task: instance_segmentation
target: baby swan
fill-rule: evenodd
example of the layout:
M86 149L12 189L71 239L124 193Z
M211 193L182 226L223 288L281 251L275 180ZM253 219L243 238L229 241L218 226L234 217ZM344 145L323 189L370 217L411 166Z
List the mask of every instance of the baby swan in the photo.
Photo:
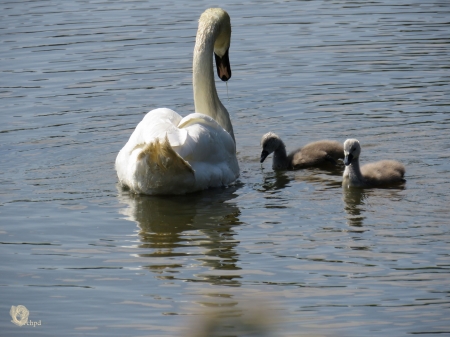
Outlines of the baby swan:
M343 176L343 183L348 186L363 187L370 187L391 185L406 182L403 178L405 171L404 166L399 162L392 160L384 160L373 163L366 164L360 168L359 163L359 158L361 151L360 143L355 139L347 139L344 143L344 152L345 156L344 163L346 166Z
M262 149L260 162L263 163L267 156L274 152L272 167L275 170L292 170L313 167L336 165L338 159L344 159L342 144L336 141L326 140L322 140L310 143L299 149L294 151L287 155L285 145L279 136L272 132L268 132L262 137L261 142Z

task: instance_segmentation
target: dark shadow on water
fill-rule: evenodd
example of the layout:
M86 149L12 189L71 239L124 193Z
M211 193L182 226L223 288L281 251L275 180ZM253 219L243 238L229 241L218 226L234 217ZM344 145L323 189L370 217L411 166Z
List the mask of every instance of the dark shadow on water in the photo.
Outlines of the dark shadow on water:
M198 255L197 260L201 261L202 266L214 269L225 270L240 270L236 265L238 258L235 248L239 243L234 238L235 233L233 228L241 224L239 220L240 210L232 200L236 197L235 191L238 187L212 189L192 194L177 196L155 196L137 195L124 190L119 187L118 197L120 202L128 206L120 211L128 220L136 222L139 227L140 243L138 247L143 249L142 253L137 255L143 258L151 258L158 257L162 258L185 257L190 259ZM228 276L220 274L216 275L202 275L202 281L232 285L236 283L237 274ZM181 263L150 265L145 267L157 273L162 269L183 267L183 259L179 259ZM200 281L193 277L190 281Z

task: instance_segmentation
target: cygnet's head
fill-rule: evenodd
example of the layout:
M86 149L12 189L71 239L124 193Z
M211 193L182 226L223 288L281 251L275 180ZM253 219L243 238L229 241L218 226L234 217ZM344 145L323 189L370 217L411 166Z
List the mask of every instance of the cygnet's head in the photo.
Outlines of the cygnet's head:
M282 141L279 136L274 133L270 132L269 132L264 135L263 136L261 140L261 145L262 149L260 162L263 163L266 158L266 157L272 153L282 144L284 145Z
M359 141L356 139L347 139L344 143L344 153L345 157L344 160L344 164L347 166L351 164L353 160L359 158L360 153L361 151L361 147Z

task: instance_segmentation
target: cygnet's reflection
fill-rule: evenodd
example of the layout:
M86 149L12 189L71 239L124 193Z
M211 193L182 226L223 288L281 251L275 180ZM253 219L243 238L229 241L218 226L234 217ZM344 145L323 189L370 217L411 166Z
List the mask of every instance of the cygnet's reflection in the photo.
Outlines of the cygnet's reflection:
M374 198L378 197L388 200L394 200L402 197L400 192L405 189L404 185L386 188L367 188L349 187L346 185L342 186L344 204L344 209L347 213L348 225L352 226L361 227L365 218L366 217L362 215L367 207L367 201L369 197Z
M330 187L336 187L341 186L341 179L343 171L341 166L337 165L329 168L325 170L321 168L310 168L298 171L295 176L295 180L297 181L316 184L318 183Z
M363 207L365 205L366 195L365 190L360 188L350 188L344 185L342 188L343 191L344 209L348 214L347 219L349 226L362 227L365 216L362 215Z
M234 239L234 232L233 227L240 224L239 220L240 210L231 200L235 198L236 187L209 190L192 194L177 196L156 196L136 195L123 190L119 187L118 197L120 202L128 206L120 211L129 220L138 223L141 243L138 247L146 250L137 256L149 258L154 257L177 257L181 264L177 262L170 265L149 265L145 267L156 272L164 268L179 268L183 266L183 257L190 259L194 256L209 268L231 270L236 269L237 255L235 248L238 243ZM218 282L224 281L229 283L234 277L210 275L211 281Z
M263 172L263 182L262 187L263 191L268 191L279 190L284 188L288 185L291 180L291 178L287 175L285 171L271 171L267 172Z
M341 166L337 165L337 166L325 169L321 168L309 168L293 171L280 171L282 170L272 171L273 170L263 172L263 178L264 180L262 186L263 191L276 191L287 187L292 180L310 183L322 183L327 185L336 187L341 185L341 179L343 171Z

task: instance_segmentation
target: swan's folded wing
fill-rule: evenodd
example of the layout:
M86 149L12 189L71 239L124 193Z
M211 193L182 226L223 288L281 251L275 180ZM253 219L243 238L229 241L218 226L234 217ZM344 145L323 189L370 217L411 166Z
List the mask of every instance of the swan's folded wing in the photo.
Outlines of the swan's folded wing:
M234 140L216 121L209 117L201 114L192 114L182 119L174 112L168 109L157 109L148 113L137 127L125 146L119 153L116 159L116 168L119 179L123 185L129 186L133 191L149 194L178 194L213 187L229 185L235 181L239 175L239 168L236 156ZM176 163L184 165L171 165Z
M181 119L178 125L179 129L186 128L193 124L199 123L204 125L208 125L214 128L223 128L212 118L211 117L204 114L198 113L192 113Z
M182 119L178 125L180 132L185 131L187 132L186 138L179 149L171 140L171 144L178 153L188 161L199 162L219 163L230 156L235 157L235 144L232 138L226 130L210 117L199 113L193 113Z
M137 126L126 145L129 151L133 151L134 148L139 145L149 144L155 141L155 139L165 139L166 135L168 136L170 143L176 146L184 143L188 132L179 130L177 126L182 118L179 114L170 109L164 108L158 108L160 109L155 109L147 113L143 119Z

